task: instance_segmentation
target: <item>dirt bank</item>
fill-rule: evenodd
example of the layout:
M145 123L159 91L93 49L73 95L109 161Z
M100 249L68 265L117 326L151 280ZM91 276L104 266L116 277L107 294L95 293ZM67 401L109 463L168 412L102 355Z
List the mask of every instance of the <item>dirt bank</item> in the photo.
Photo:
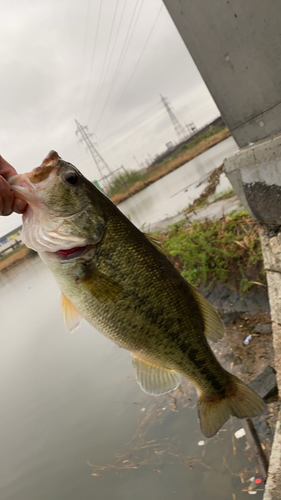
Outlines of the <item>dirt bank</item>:
M158 180L201 154L227 138L231 135L228 129L226 127L224 130L204 140L189 150L184 151L175 158L158 166L155 166L148 177L142 181L138 181L125 192L121 192L111 197L111 200L117 205Z
M0 272L4 271L12 266L16 265L27 258L31 256L32 252L31 250L24 246L25 247L22 247L18 250L11 254L7 256L4 260L0 261Z

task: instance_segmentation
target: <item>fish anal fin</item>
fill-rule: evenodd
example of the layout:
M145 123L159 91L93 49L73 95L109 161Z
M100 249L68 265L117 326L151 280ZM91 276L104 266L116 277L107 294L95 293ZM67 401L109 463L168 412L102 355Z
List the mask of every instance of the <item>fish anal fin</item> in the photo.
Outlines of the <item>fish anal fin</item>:
M224 327L222 322L214 308L210 302L195 288L188 284L192 293L198 304L203 317L205 329L204 330L205 335L208 339L214 341L212 342L217 342L223 338L224 334Z
M86 288L88 292L100 302L104 303L107 302L111 302L122 297L124 295L124 291L121 285L119 285L116 281L95 269L90 269L81 280L82 284Z
M82 318L81 314L80 314L76 308L68 298L62 293L61 302L61 312L66 329L71 333L73 333L80 325Z
M266 406L262 398L235 376L229 374L230 379L228 387L223 397L219 397L209 398L208 396L200 395L198 402L198 410L200 423L202 432L206 437L210 437L214 436L231 415L241 419L246 418L254 418L260 416L265 412Z
M136 379L142 390L148 394L153 395L161 395L170 392L174 390L180 385L181 381L181 377L176 371L168 369L158 366L146 361L134 354L133 355L133 366L135 367Z

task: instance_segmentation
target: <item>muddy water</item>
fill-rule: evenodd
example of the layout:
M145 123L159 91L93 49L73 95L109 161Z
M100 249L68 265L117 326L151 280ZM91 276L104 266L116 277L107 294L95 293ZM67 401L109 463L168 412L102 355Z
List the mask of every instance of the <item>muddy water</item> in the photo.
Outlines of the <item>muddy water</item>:
M236 419L229 421L215 438L208 440L201 434L197 419L195 392L184 383L184 395L177 391L175 400L168 396L157 398L144 395L135 381L130 353L115 346L85 322L72 336L65 331L59 310L60 293L52 276L38 258L34 258L0 275L0 450L0 500L169 500L173 498L180 500L219 500L244 498L239 473L246 468L245 480L253 476L254 464L249 462L245 453L246 441L242 438L233 445L233 433L242 426ZM263 494L259 491L255 497L260 500ZM202 447L197 444L204 440Z
M230 137L161 179L122 203L117 207L127 216L129 216L132 221L137 227L146 226L174 215L188 206L202 191L204 184L198 187L197 186L199 182L207 178L209 173L214 169L220 166L225 158L233 153L237 150L237 145L232 137ZM220 187L223 190L230 186L228 180L224 178Z

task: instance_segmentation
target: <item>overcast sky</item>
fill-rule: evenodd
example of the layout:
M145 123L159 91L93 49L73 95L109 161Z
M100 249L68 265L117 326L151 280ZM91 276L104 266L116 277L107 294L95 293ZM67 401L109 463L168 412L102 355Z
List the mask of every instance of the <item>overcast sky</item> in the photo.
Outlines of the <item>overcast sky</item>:
M165 143L177 138L169 117L160 101L160 93L168 98L177 117L183 125L192 121L199 127L218 116L219 112L166 9L161 0L2 0L0 11L0 117L1 145L0 154L16 167L19 172L26 172L39 165L51 148L57 150L60 156L74 164L91 180L99 178L99 174L91 157L84 144L78 144L75 119L87 126L99 151L112 170L123 164L127 169L138 168L134 156L141 164L149 153L152 157L166 149ZM21 218L14 215L8 218L0 217L0 235L21 224Z

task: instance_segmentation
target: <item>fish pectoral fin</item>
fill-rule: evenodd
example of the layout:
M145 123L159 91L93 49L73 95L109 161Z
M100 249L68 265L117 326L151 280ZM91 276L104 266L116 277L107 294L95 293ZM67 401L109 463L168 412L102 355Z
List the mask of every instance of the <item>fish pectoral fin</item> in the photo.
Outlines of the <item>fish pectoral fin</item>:
M66 329L71 333L73 333L80 325L82 318L81 314L80 314L76 308L68 298L62 293L61 302L61 312Z
M163 249L160 241L153 237L149 234L147 233L143 233L147 239L158 251L164 255L166 255L164 249Z
M133 354L133 365L135 369L136 377L138 383L143 391L151 395L161 395L174 390L180 385L181 381L181 376L176 371L164 368L150 363L144 360Z
M82 283L87 290L100 302L111 302L117 299L122 297L124 294L124 288L111 278L106 276L106 275L95 269L91 269L81 280Z
M214 308L210 302L197 290L195 288L188 284L192 293L198 304L203 317L204 325L204 333L206 337L214 342L217 342L223 338L224 334L224 327L222 322Z

